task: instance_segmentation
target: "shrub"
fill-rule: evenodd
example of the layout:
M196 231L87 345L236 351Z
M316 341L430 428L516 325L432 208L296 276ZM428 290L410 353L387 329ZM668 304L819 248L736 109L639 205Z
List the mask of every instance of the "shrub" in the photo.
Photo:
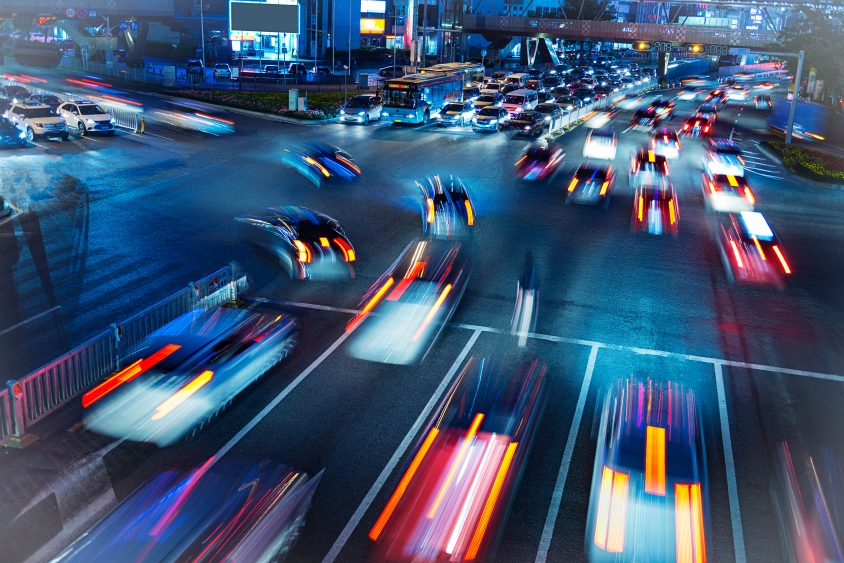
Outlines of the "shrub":
M309 120L320 120L336 116L343 105L343 93L308 93L307 97L308 111L290 111L288 107L289 96L288 92L255 92L208 90L165 90L166 94L209 102L226 106L282 115Z
M789 171L802 176L827 182L832 182L844 180L844 158L801 146L787 145L779 141L764 143L780 155L783 164Z

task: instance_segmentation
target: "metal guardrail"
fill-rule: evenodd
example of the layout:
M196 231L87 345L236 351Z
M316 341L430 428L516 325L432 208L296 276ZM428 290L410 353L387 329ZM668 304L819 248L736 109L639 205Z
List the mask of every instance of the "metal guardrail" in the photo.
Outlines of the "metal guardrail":
M630 42L639 40L652 41L666 41L762 48L769 44L776 42L778 35L776 31L758 30L736 30L728 28L720 28L666 24L657 24L560 19L518 16L506 16L471 14L463 14L463 31L472 33L499 32L515 36L522 35L529 36L538 35L576 39L593 39L614 40L618 42Z
M136 112L107 107L106 109L107 113L113 117L115 121L115 126L127 129L133 131L133 132L138 131L138 113Z
M235 298L248 287L245 276L234 280L234 265L232 264L209 275L162 301L118 324L46 365L17 380L10 380L0 394L0 444L8 442L17 446L25 445L28 429L109 374L120 369L121 359L131 355L146 337L178 317L198 307L215 307Z

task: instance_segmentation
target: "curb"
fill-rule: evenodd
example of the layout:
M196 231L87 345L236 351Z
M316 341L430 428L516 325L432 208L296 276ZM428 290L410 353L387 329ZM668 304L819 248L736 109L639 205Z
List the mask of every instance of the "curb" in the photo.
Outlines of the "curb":
M167 94L154 93L153 96L164 99L179 101L184 100L193 101L231 112L267 120L291 124L306 126L315 126L338 122L339 118L331 118L324 120L302 120L275 115L268 113L238 108L212 103L202 100L195 100L191 98L167 95Z
M783 166L783 169L788 175L797 179L801 182L803 182L815 187L827 189L844 190L844 184L835 184L816 181L803 177L792 172ZM782 164L782 160L761 145L761 143L757 143L756 148L761 152L767 156Z

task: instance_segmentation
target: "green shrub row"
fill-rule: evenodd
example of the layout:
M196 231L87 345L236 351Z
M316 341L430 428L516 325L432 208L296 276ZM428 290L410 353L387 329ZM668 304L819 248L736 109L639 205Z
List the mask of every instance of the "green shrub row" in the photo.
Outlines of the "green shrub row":
M307 101L308 109L304 111L290 111L288 107L289 96L288 92L256 92L209 90L174 89L163 92L167 94L232 107L281 115L302 119L319 120L337 116L343 105L343 93L328 93L320 92L307 94Z
M844 180L844 158L808 148L802 146L788 145L780 141L763 143L771 148L781 157L784 167L793 173L816 180L827 182L838 182Z

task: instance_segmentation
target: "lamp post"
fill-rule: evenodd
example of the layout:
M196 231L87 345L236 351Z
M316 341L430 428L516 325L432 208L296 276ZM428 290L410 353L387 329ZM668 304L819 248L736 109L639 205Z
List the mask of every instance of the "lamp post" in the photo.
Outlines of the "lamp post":
M347 92L348 72L349 67L347 65L343 65L343 68L348 71L344 75L344 107L347 101Z
M206 65L206 58L205 54L206 44L204 32L204 7L201 0L200 0L199 5L200 16L201 28L201 37L203 71L203 73Z

